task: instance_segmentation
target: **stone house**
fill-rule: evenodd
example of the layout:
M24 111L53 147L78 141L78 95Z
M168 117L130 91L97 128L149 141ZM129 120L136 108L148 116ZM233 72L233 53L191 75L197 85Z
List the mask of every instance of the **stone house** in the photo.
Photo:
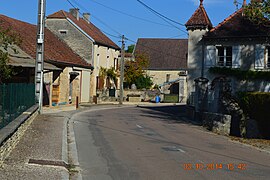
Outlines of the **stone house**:
M256 24L248 19L245 15L243 8L239 9L215 27L214 28L203 5L203 0L200 0L200 4L198 8L187 22L186 26L189 34L188 43L188 93L192 100L192 94L195 90L195 84L194 80L198 78L205 79L205 77L209 86L217 77L223 76L222 69L234 70L239 72L254 71L258 72L269 71L270 65L268 50L270 49L269 45L270 31L270 22L268 24ZM255 79L242 79L231 74L227 75L232 93L239 91L255 91L270 92L270 84L269 80ZM218 72L214 73L212 72L214 66ZM243 5L244 6L247 2L244 0Z
M90 77L92 67L79 56L72 51L69 47L49 30L45 28L45 37L44 72L43 105L52 105L74 103L77 96L80 102L89 102L90 92L90 79L85 79L85 77ZM10 53L11 57L9 63L10 65L18 67L23 67L21 72L17 76L13 78L13 81L18 82L34 83L36 50L36 33L37 27L34 25L1 15L0 18L2 28L11 28L13 32L19 35L22 42L16 48L19 53ZM88 95L88 99L85 98L87 93Z
M187 68L188 39L169 39L147 38L139 38L136 44L134 51L135 55L141 53L147 55L149 58L149 66L146 71L147 75L151 77L154 84L158 86L164 94L179 94L179 101L186 102L187 84L186 78Z
M88 63L92 64L94 69L93 72L89 78L91 83L91 90L90 95L91 99L97 95L98 90L109 88L110 86L114 86L114 88L119 88L119 81L113 83L107 78L101 75L101 69L108 69L113 68L117 73L119 51L121 49L99 29L92 23L90 21L90 13L83 13L83 17L80 18L79 9L70 9L70 11L66 12L62 10L48 16L46 20L46 27L51 30L54 34L64 41L72 50L78 54Z

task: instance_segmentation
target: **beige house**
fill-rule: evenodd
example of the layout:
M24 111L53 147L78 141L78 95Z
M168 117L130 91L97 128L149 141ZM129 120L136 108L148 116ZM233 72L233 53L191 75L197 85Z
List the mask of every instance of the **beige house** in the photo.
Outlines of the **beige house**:
M186 82L187 56L188 39L166 39L144 38L140 38L137 42L134 52L136 54L144 54L149 57L150 66L146 69L147 75L151 77L154 85L159 87L162 93L167 94L177 94L179 97L179 101L184 102L186 101L187 86Z
M113 68L117 74L117 68L119 52L120 48L94 25L90 21L90 14L85 12L81 18L79 14L79 9L70 9L69 13L61 10L53 14L48 16L46 20L46 27L51 30L54 34L67 43L68 46L82 58L87 62L92 64L93 68L93 71L90 77L87 75L82 76L86 78L82 81L86 81L89 82L90 78L90 98L92 102L94 96L97 96L98 90L109 89L112 85L114 88L118 88L118 82L113 82L105 76L102 75L102 70L107 69Z
M45 33L44 76L43 101L43 105L49 105L47 106L75 103L77 96L79 103L83 101L89 102L90 92L90 75L92 66L75 53L63 42L50 31L45 28ZM20 36L22 42L17 49L19 54L11 54L11 56L9 64L17 67L22 67L22 71L13 79L19 82L34 83L36 48L36 26L31 24L14 19L1 15L0 14L1 28L10 28Z

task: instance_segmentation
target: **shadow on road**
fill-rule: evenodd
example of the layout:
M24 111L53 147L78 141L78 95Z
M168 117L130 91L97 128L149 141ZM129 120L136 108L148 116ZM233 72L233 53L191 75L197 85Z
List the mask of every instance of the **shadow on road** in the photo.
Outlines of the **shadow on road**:
M176 105L174 106L138 106L143 112L143 114L141 116L154 118L158 119L162 121L165 121L169 123L180 123L196 125L201 126L202 124L201 122L192 120L187 117L186 114L186 105Z

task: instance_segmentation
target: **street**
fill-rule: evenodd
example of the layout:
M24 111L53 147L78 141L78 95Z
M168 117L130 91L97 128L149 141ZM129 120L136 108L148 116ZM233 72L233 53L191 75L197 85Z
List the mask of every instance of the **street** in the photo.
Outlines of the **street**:
M145 179L150 180L198 179L268 179L270 174L270 154L266 152L262 152L252 147L231 141L228 137L217 135L206 131L200 126L188 121L184 116L184 106L144 106L140 107L130 106L105 106L98 109L92 109L78 113L73 117L75 137L82 177L86 180L108 180L112 179L119 180Z

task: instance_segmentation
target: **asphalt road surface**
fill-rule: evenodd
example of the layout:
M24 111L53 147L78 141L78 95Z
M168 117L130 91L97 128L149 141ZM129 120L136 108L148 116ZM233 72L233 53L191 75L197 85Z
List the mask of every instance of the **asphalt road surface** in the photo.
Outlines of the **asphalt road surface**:
M242 144L230 141L228 137L218 135L208 132L196 124L186 121L183 106L151 107L127 107L109 106L107 107L101 107L97 110L91 110L79 113L74 116L74 128L80 166L83 179L88 180L161 180L204 179L209 180L236 179L251 180L260 179L265 180L270 178L270 154Z

